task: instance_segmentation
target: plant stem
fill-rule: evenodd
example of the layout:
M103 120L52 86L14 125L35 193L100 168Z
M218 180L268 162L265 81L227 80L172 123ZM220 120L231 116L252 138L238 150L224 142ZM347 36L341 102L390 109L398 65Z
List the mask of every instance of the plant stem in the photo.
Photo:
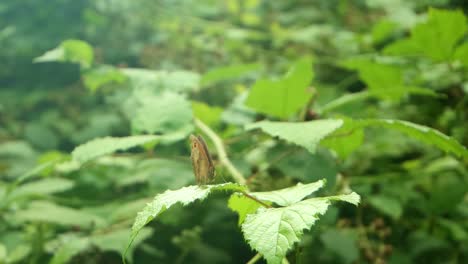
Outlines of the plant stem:
M258 252L253 258L249 260L246 264L253 264L257 262L261 257L261 256Z
M226 168L231 174L234 179L237 183L245 185L246 183L245 177L237 170L229 159L225 150L223 143L221 139L210 127L205 124L199 119L195 118L194 121L196 126L206 134L210 138L214 145L218 154L219 159L220 163L226 167Z

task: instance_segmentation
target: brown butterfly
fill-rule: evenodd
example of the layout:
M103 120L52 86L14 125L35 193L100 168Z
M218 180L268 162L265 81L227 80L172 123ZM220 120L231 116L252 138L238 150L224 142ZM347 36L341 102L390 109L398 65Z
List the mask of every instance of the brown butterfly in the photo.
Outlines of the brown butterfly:
M198 185L204 185L209 183L213 181L215 176L215 172L213 163L209 152L208 151L206 144L204 140L201 136L190 135L191 153L191 157L193 169L195 176L196 181Z

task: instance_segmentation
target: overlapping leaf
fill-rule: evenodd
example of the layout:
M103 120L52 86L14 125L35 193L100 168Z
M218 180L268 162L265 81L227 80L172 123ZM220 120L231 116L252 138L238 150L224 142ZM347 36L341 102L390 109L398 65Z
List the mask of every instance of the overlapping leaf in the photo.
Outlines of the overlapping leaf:
M321 120L306 122L280 122L264 121L248 124L245 129L249 130L259 128L270 135L275 136L303 147L310 151L312 153L314 153L319 142L338 128L343 124L342 120L325 119Z

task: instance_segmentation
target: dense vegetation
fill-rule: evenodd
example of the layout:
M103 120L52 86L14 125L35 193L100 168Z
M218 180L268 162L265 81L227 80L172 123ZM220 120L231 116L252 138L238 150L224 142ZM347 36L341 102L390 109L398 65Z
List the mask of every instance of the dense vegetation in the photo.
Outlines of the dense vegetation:
M468 128L468 8L462 1L436 0L414 1L392 0L269 1L253 0L156 0L78 0L3 0L0 4L0 171L0 264L13 263L165 263L468 263L468 250ZM196 185L190 157L189 135L203 135L214 161L217 176L211 185Z

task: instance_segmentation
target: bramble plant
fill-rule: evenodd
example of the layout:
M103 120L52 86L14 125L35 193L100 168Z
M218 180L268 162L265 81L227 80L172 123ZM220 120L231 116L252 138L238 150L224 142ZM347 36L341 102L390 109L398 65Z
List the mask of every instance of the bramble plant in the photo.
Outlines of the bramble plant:
M99 1L69 2L69 19L79 20L59 39L16 35L53 13L60 1L53 0L31 21L12 15L22 27L10 26L0 29L0 42L5 45L6 65L16 62L16 57L28 57L28 74L52 80L44 90L42 81L20 82L22 75L12 77L14 66L0 70L0 81L16 80L14 87L40 87L36 89L0 91L0 141L0 196L0 263L119 263L254 263L263 260L269 263L464 263L468 258L467 206L468 116L468 66L467 17L461 10L436 9L414 1L357 1L341 1L336 5L310 3L306 1L223 1L223 6L213 6L212 1L162 1L126 1L111 8ZM9 0L0 6L0 12L24 8L21 3ZM40 48L32 49L38 39L44 39ZM63 23L52 23L55 34ZM181 6L193 12L186 16Z

